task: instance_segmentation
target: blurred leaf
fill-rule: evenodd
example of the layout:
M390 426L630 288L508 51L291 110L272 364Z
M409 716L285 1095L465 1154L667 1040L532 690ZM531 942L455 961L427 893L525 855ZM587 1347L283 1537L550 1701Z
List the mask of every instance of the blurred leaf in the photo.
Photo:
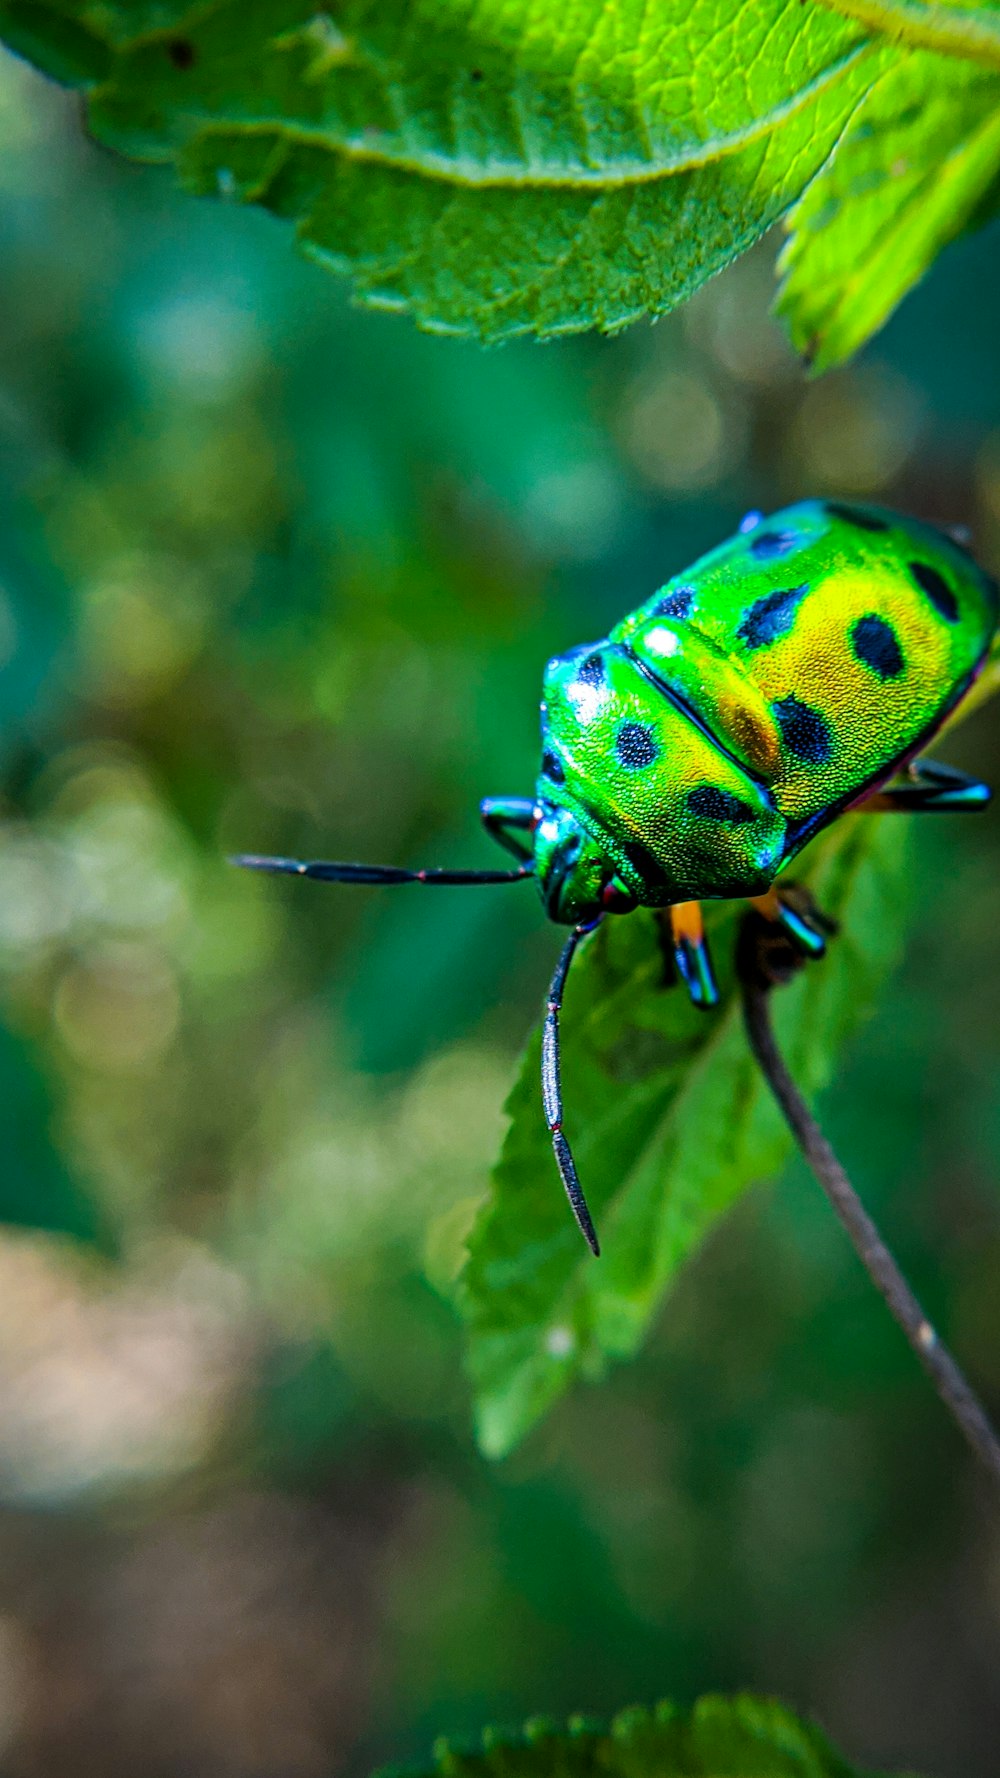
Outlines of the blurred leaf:
M4 1157L0 1178L0 1223L64 1234L86 1241L107 1245L107 1234L90 1200L68 1173L49 1138L51 1111L46 1087L25 1046L0 1026L0 1148Z
M0 757L24 742L26 728L58 700L59 688L53 668L61 652L68 655L71 644L67 635L68 602L66 588L47 555L36 514L26 502L8 497L0 505L0 738ZM5 1157L0 1175L0 1223L47 1230L106 1245L107 1231L93 1204L67 1171L49 1138L51 1111L47 1089L23 1042L0 1026L0 1149Z
M258 203L294 220L308 253L353 276L357 295L383 306L406 308L426 327L493 338L529 331L547 335L590 326L609 329L674 306L763 233L788 208L826 158L882 63L864 28L801 0L718 1L694 10L673 0L639 9L593 0L559 8L465 0L344 0L319 12L304 0L216 0L216 4L92 5L86 0L4 0L0 21L4 38L47 72L90 89L90 124L100 140L138 158L175 161L192 189Z
M4 493L0 494L0 757L24 740L24 731L57 704L60 689L55 669L60 656L69 659L73 646L70 603L64 582L50 558L37 512L26 499L13 497L9 487L15 478L6 462L3 466Z
M987 73L973 63L943 63L940 57L917 53L891 66L860 104L829 164L815 177L789 217L790 240L779 262L784 278L778 302L795 344L819 370L849 357L877 329L942 250L977 214L1000 169L1000 72ZM997 46L1000 51L1000 13L996 15Z
M580 954L565 1000L563 1066L567 1119L579 1168L602 1239L602 1258L595 1264L570 1217L557 1176L540 1104L538 1033L531 1042L507 1107L512 1119L487 1203L473 1231L462 1287L480 1442L491 1456L506 1453L578 1375L598 1375L607 1359L633 1355L682 1262L742 1190L777 1170L792 1143L746 1046L731 962L740 907L725 903L710 912L710 928L725 995L721 1010L708 1017L692 1009L683 991L663 992L663 964L653 917L642 913L604 924ZM807 1092L827 1081L838 1046L862 1017L899 950L905 822L858 816L842 820L811 847L798 874L842 929L822 965L808 968L776 998L775 1019L792 1067Z
M635 1708L621 1712L608 1727L585 1718L575 1718L565 1728L547 1719L534 1719L519 1736L503 1730L486 1730L479 1745L464 1747L442 1740L436 1745L432 1764L386 1770L379 1778L384 1778L477 1778L587 1778L601 1774L608 1778L853 1778L859 1774L836 1753L819 1731L773 1700L742 1694L732 1697L705 1695L688 1711L666 1702L651 1710Z

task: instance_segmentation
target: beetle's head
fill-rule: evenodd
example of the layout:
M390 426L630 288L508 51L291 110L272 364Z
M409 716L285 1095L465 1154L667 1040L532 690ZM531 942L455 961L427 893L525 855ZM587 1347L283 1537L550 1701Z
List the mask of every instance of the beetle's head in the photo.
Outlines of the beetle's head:
M638 903L616 875L605 851L576 814L566 807L544 800L539 806L539 817L534 833L535 873L547 915L553 921L564 924L587 924L603 913L631 911Z

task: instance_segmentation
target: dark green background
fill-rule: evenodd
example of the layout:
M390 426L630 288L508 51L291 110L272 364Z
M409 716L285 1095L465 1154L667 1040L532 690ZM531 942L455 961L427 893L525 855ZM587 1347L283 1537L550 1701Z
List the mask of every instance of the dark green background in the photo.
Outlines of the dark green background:
M450 1282L502 1128L501 1103L556 948L530 889L378 893L239 877L223 861L236 848L432 863L492 862L474 812L482 794L531 789L541 665L551 652L592 638L756 506L832 490L974 525L983 560L1000 567L1000 228L956 248L857 367L808 385L768 318L770 255L746 260L672 320L619 338L489 351L417 335L404 320L349 309L337 284L293 256L285 230L262 217L176 196L162 174L125 167L84 141L75 105L7 58L0 67L0 412L4 521L0 555L0 977L8 1036L0 1045L0 1213L83 1237L6 1233L0 1243L0 1752L5 1773L315 1778L421 1754L436 1732L740 1685L775 1691L819 1720L857 1760L978 1778L996 1769L1000 1729L999 1523L963 1449L802 1169L750 1195L685 1274L642 1361L567 1402L509 1463L489 1468L474 1449ZM916 835L907 961L827 1099L830 1128L944 1331L1000 1409L999 817L993 813ZM996 718L989 708L945 746L946 755L1000 780Z

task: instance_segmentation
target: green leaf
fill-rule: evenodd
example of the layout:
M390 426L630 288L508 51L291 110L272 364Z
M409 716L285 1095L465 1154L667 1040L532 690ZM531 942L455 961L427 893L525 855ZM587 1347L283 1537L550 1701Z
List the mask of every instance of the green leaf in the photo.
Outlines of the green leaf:
M704 0L565 0L337 0L320 10L309 0L0 0L0 36L49 74L87 90L91 128L101 141L135 158L171 162L191 191L261 205L293 222L305 252L351 279L359 300L411 313L424 328L493 340L529 332L545 337L593 326L607 331L675 307L796 205L780 305L797 343L820 367L846 356L871 335L950 238L983 220L997 168L1000 0Z
M635 1708L621 1712L609 1726L580 1717L563 1726L542 1717L528 1723L521 1734L488 1729L478 1744L436 1743L433 1760L426 1765L386 1769L378 1778L544 1778L862 1778L833 1749L822 1734L776 1701L743 1694L732 1697L704 1696L689 1711L666 1702L651 1710Z
M654 917L644 913L606 922L584 946L571 974L562 1024L566 1122L602 1240L601 1261L592 1260L566 1208L541 1111L538 1033L531 1042L507 1108L512 1119L487 1202L473 1230L461 1292L480 1443L490 1456L507 1453L577 1376L598 1376L609 1359L625 1359L637 1349L682 1262L723 1212L752 1182L774 1174L789 1150L790 1139L751 1058L743 1033L731 962L741 908L723 903L710 912L710 929L725 996L721 1009L709 1017L694 1010L683 993L663 991L663 964ZM842 929L822 964L807 969L776 997L775 1019L791 1067L807 1092L826 1082L837 1048L863 1015L898 952L906 822L857 816L843 819L809 849L797 874Z
M790 239L779 261L783 279L778 302L796 345L818 370L849 357L879 327L943 248L977 217L1000 171L1000 73L918 52L897 62L880 78L855 113L832 160L812 182L789 216Z
M718 0L693 8L683 0L571 0L557 8L538 0L345 0L321 10L301 0L210 0L203 4L96 4L96 0L2 0L0 34L51 73L89 88L90 125L100 140L134 157L174 161L190 188L258 203L294 220L306 251L351 276L362 299L411 311L423 326L493 339L526 331L548 334L591 326L614 330L642 313L670 309L757 238L788 208L826 158L882 64L864 28L803 0Z
M979 0L971 5L965 0L828 0L841 14L906 45L978 61L1000 71L1000 0Z

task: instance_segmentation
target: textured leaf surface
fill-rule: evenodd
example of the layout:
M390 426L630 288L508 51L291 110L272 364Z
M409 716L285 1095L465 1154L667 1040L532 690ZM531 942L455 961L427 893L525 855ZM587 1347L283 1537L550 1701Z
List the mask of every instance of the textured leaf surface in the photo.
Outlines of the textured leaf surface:
M864 26L801 1L655 0L647 5L580 0L555 8L539 0L344 0L321 11L299 0L211 0L200 5L4 0L0 24L5 39L51 73L89 89L91 126L101 140L133 156L175 161L190 187L258 203L294 220L307 251L352 275L359 296L412 311L425 326L494 338L531 329L544 334L590 326L615 328L642 313L669 309L749 244L786 210L827 156L881 64Z
M0 34L49 74L87 89L91 126L100 140L134 157L173 162L190 189L262 205L293 222L307 253L350 277L361 300L411 312L425 328L496 339L531 331L546 336L593 326L608 330L676 306L797 204L782 305L796 342L821 366L845 356L872 333L950 238L984 218L997 157L994 84L1000 77L1000 0L692 0L566 0L338 0L319 11L310 0L0 0Z
M437 1743L432 1761L425 1766L391 1769L380 1778L455 1778L617 1778L860 1778L860 1774L836 1753L819 1731L775 1701L746 1695L731 1697L705 1696L689 1711L665 1702L652 1711L636 1708L622 1712L609 1727L581 1717L565 1727L541 1717L529 1723L522 1735L489 1729L478 1744Z
M578 1375L597 1375L607 1361L633 1354L682 1262L722 1213L750 1184L775 1172L791 1143L748 1051L731 973L738 906L716 907L710 929L726 997L722 1009L708 1017L692 1009L683 991L665 991L655 920L644 912L605 923L583 949L571 975L563 1016L566 1119L604 1250L594 1262L573 1224L557 1177L540 1105L538 1036L530 1045L507 1107L512 1119L489 1198L473 1231L462 1289L480 1442L492 1456L507 1452ZM843 928L823 963L807 970L776 998L775 1018L791 1066L807 1092L824 1084L839 1045L863 1015L898 950L906 826L902 820L858 816L842 820L805 855L797 875Z
M222 0L157 7L162 27L152 32L129 6L106 9L66 0L61 10L81 22L114 20L101 39L110 53L105 78L94 97L94 119L129 151L162 156L197 124L280 125L375 164L473 182L561 177L571 183L656 174L725 152L779 124L855 61L869 34L815 6L804 11L798 0L765 0L751 9L716 0L686 6L663 0L644 7L579 0L555 10L542 0L342 0L319 11L306 0Z
M972 221L1000 171L1000 72L990 73L972 62L944 62L937 56L919 53L903 58L880 78L852 119L832 161L814 179L788 219L791 237L780 262L785 277L777 306L788 322L794 343L820 370L849 356L884 322L901 298L926 271L943 247Z

